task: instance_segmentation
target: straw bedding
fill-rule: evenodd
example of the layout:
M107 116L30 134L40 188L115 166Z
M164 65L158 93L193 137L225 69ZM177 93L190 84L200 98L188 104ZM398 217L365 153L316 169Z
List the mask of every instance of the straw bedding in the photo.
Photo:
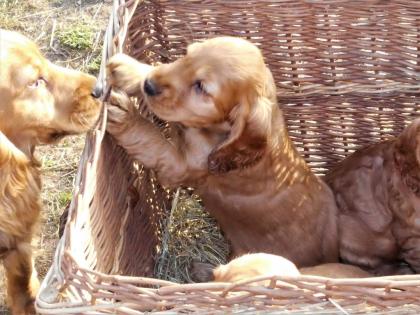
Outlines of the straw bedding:
M228 245L221 232L215 220L205 210L202 205L198 196L187 190L182 189L177 191L173 202L173 206L165 221L162 238L162 243L158 251L158 256L156 260L155 273L156 278L181 283L193 282L190 276L190 269L192 261L198 261L217 265L226 263L229 252Z

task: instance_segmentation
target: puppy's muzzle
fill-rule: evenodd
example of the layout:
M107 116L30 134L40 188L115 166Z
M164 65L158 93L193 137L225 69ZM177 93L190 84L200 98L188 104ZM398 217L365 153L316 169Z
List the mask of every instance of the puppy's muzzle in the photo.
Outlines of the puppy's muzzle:
M96 83L95 87L94 88L91 93L91 96L95 98L100 98L102 96L103 92L103 88L102 84L99 79Z
M158 86L154 81L150 79L146 79L144 83L144 92L149 96L156 96L160 94L161 92L160 88Z

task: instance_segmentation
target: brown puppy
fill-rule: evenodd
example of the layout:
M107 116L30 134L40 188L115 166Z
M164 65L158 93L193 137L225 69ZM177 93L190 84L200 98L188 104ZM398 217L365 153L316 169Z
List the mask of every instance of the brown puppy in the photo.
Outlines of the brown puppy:
M31 250L31 241L39 215L41 206L40 193L41 185L39 165L34 158L33 153L36 145L56 142L60 138L68 134L77 134L87 131L98 118L100 103L91 96L96 80L91 76L56 66L47 61L41 54L35 44L22 35L0 29L0 254L3 259L6 272L8 304L13 314L34 314L33 302L38 286L38 280L33 266Z
M369 146L356 152L337 165L326 177L327 181L333 190L339 207L340 253L343 259L350 263L358 265L378 275L407 274L420 272L420 125L420 119L416 119L413 123L406 128L398 138Z
M239 38L221 37L190 45L186 56L170 64L165 64L152 68L124 55L113 56L108 65L109 78L112 85L131 94L144 93L148 107L159 117L173 123L174 133L170 141L166 140L156 127L138 115L129 100L120 94L113 94L112 102L118 106L110 106L108 129L128 152L148 168L155 169L161 183L172 186L187 185L194 187L202 198L206 208L217 220L231 244L233 257L248 253L263 252L281 255L293 261L299 266L309 266L325 262L335 262L337 257L336 207L332 193L325 183L315 176L295 148L288 135L283 116L276 99L276 85L259 49L248 41Z

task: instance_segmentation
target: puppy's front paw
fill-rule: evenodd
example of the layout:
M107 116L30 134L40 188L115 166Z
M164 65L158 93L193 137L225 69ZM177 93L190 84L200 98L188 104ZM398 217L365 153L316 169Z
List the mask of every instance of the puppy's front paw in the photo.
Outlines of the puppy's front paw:
M35 305L35 298L31 299L33 300L28 301L28 302L25 306L25 313L23 314L28 315L33 315L37 314L36 311L34 303Z
M110 95L108 104L107 108L108 116L107 127L107 131L114 135L119 134L127 129L130 125L133 120L136 114L136 110L133 103L127 95L123 92L119 92L112 90Z
M112 87L120 89L127 93L129 95L137 95L142 93L142 89L146 76L150 73L153 68L152 66L142 63L131 57L124 54L120 53L111 57L107 65L107 75L109 83Z
M11 312L12 315L36 315L36 312L34 304L35 299L30 299L32 300L28 300L25 304L21 305L15 305L10 308Z
M9 297L8 303L10 308L11 312L12 315L34 315L36 314L35 305L34 306L36 296L35 292L21 291L23 292L20 292L12 298ZM32 291L32 288L28 288L31 289L28 291Z

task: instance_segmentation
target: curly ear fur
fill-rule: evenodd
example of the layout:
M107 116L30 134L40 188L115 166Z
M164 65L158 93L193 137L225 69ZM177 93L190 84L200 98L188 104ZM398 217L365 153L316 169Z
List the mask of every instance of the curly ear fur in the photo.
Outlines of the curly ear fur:
M225 173L237 169L243 169L251 166L258 162L263 157L267 143L267 137L265 117L266 108L258 104L253 105L254 109L250 113L248 106L240 104L232 113L233 125L229 137L209 155L208 161L208 165L210 173ZM258 102L264 103L264 100L259 100Z
M420 196L420 119L415 119L412 124L408 126L398 138L395 143L395 147L394 158L396 165L399 170L404 183L414 194Z
M216 148L208 157L208 168L210 173L215 174L222 174L237 169L243 169L254 165L264 156L270 130L271 130L271 119L273 106L277 106L275 95L275 86L273 78L270 71L267 68L267 73L264 84L256 91L248 92L248 95L244 95L239 104L231 111L229 119L233 122L230 134L227 139Z

